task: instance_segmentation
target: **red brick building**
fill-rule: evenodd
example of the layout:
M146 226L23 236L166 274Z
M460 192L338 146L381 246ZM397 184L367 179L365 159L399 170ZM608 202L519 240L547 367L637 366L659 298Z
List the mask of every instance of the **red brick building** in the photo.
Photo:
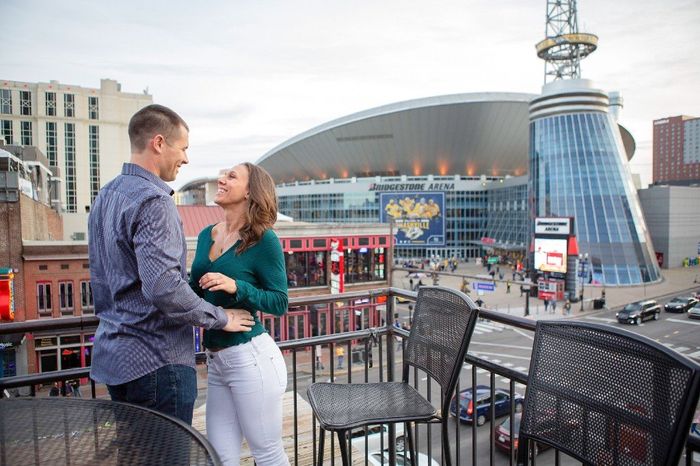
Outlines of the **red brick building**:
M653 183L658 184L678 182L682 184L696 182L700 182L700 118L685 116L676 116L653 121Z

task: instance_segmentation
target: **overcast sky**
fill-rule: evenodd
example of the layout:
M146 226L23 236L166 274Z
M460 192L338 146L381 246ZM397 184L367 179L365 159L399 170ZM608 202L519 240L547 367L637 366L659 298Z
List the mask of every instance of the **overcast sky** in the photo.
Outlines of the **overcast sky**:
M534 45L544 37L546 0L379 1L231 0L194 1L0 0L0 15L3 19L3 45L0 49L1 79L44 83L54 79L62 83L98 88L102 77L120 81L124 92L141 92L146 88L156 102L174 108L190 125L190 164L181 170L176 186L197 177L217 175L219 169L244 161L254 161L280 143L319 124L358 111L400 101L436 95L492 91L539 93L543 82L543 62L536 57ZM579 0L579 31L599 35L599 49L582 63L582 75L607 91L621 91L625 104L619 120L636 138L637 150L631 170L641 174L643 183L651 182L652 119L683 114L700 116L700 0Z

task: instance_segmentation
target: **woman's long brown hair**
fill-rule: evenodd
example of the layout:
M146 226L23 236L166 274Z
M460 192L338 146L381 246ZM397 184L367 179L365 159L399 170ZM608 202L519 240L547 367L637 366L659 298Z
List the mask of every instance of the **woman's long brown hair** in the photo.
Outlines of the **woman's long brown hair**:
M264 169L252 163L246 162L242 164L248 169L249 181L249 189L248 208L246 213L247 217L244 226L240 229L241 243L237 249L238 255L255 244L260 240L265 230L272 228L276 221L277 217L277 199L275 185L273 180L269 173Z

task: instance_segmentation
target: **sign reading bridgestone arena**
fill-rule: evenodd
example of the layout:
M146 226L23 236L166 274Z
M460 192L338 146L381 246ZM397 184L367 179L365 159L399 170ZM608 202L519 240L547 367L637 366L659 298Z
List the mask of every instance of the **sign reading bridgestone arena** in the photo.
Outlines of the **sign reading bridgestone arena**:
M394 221L396 245L405 247L416 246L445 246L444 197L444 192L403 192L401 193L380 193L380 221L386 223Z

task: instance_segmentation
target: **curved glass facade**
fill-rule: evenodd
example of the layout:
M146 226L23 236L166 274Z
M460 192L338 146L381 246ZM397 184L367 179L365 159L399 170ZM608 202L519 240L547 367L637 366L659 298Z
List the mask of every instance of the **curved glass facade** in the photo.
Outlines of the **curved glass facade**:
M617 124L608 113L595 111L582 111L550 115L533 120L530 125L530 193L535 217L573 217L580 252L589 254L590 280L605 285L625 285L652 282L661 278L642 215L637 194L633 186Z

